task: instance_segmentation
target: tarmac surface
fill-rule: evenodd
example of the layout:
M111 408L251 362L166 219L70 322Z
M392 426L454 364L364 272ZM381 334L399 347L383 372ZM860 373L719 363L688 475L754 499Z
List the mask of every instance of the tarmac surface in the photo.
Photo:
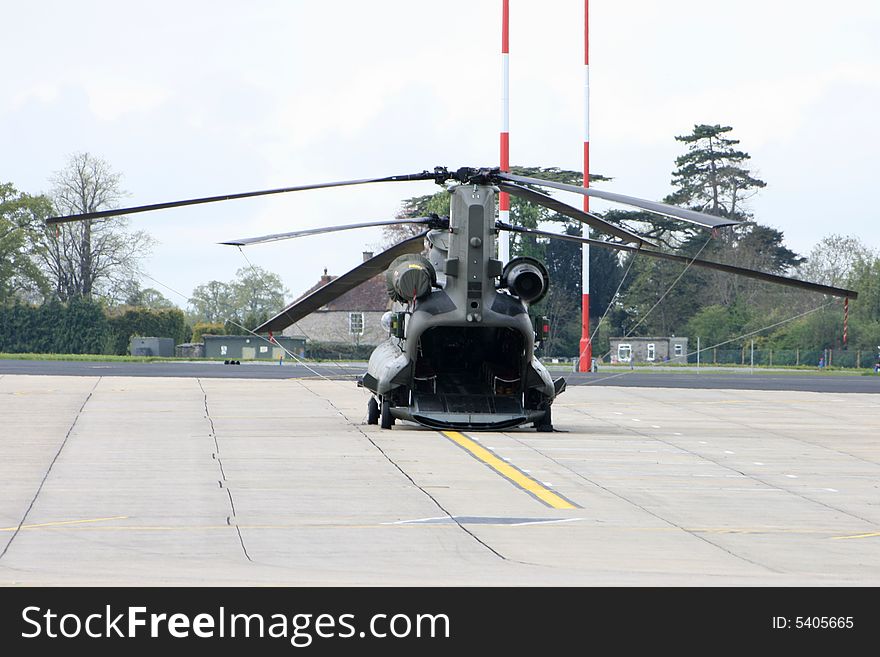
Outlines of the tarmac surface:
M842 387L834 392L716 388L672 387L675 377L763 379L798 377L632 373L602 380L602 372L564 392L554 405L555 434L528 429L500 432L443 433L400 422L388 431L364 424L367 393L349 381L291 376L292 366L279 367L285 378L240 378L225 372L268 372L272 366L199 366L225 375L134 376L110 363L77 363L88 375L11 374L6 360L0 382L0 585L839 585L880 585L880 396L873 377L803 376ZM615 387L637 376L653 381L653 387ZM39 361L48 369L71 364ZM851 391L872 384L874 393Z
M849 393L853 392L880 393L880 376L865 375L860 372L848 373L821 373L813 371L757 369L703 367L703 368L642 367L632 370L620 367L606 367L595 373L576 373L564 368L551 368L553 377L563 376L570 386L584 385L755 390L798 390L820 392ZM353 381L366 371L366 363L308 362L304 363L246 362L240 365L225 365L219 361L178 361L124 362L8 360L0 359L0 374L89 376L177 377L263 379L318 378Z

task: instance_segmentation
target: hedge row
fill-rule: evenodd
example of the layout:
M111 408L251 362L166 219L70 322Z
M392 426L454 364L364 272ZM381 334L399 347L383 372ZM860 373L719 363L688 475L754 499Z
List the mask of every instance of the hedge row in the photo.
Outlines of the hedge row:
M171 337L178 343L189 341L189 333L182 311L176 309L164 310L153 310L134 308L117 313L109 313L97 302L77 298L68 303L50 302L40 306L17 304L0 307L0 352L19 353L127 354L130 339L132 335L163 337Z
M318 342L307 342L306 347L306 357L310 359L337 360L368 360L375 346L367 345L361 345L342 343Z

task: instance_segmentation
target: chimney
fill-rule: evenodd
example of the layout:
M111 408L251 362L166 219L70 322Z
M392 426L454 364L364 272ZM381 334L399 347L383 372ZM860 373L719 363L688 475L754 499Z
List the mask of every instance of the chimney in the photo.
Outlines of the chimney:
M364 263L370 259L375 255L372 251L364 251L362 253Z
M321 282L325 284L330 282L332 278L328 275L328 271L326 267L325 266L324 271L324 272L321 278Z

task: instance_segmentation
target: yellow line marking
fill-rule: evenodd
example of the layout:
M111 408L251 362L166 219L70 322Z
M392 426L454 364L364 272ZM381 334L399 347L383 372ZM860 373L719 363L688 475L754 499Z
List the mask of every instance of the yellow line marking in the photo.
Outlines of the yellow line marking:
M857 535L843 536L833 537L832 540L837 540L854 539L876 537L880 537L880 532L872 532L874 533L869 533Z
M29 529L62 526L74 525L107 521L112 520L125 519L129 518L126 516L114 516L116 517L62 521L44 523L27 525L22 525L20 529ZM17 526L0 528L0 531L16 531L20 528Z
M578 507L542 485L538 482L507 463L491 452L463 434L456 431L441 431L442 434L470 453L478 459L515 484L533 495L552 508L559 509L574 509Z

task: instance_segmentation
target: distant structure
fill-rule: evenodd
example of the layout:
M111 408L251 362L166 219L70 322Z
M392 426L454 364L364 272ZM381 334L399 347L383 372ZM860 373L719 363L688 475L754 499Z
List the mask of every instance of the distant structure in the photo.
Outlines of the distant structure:
M175 354L175 342L173 338L167 337L149 337L133 336L130 338L129 351L130 355L135 356L173 357Z
M283 331L284 336L302 338L310 342L353 345L376 346L388 338L388 330L382 328L380 322L382 316L390 307L390 300L387 292L384 274L380 274L348 292ZM319 281L303 294L301 299L339 277L328 274L326 268ZM363 252L363 261L373 258L373 252Z
M206 358L240 359L293 360L289 354L301 359L305 353L305 341L301 339L281 336L275 339L275 343L271 343L261 337L250 335L213 335L208 334L203 335L204 345L203 353Z
M176 345L175 350L175 356L185 358L204 358L204 345L203 341L198 343L184 343Z
M611 363L636 363L647 364L668 362L672 363L687 364L688 338L671 336L669 337L613 337L609 338Z

